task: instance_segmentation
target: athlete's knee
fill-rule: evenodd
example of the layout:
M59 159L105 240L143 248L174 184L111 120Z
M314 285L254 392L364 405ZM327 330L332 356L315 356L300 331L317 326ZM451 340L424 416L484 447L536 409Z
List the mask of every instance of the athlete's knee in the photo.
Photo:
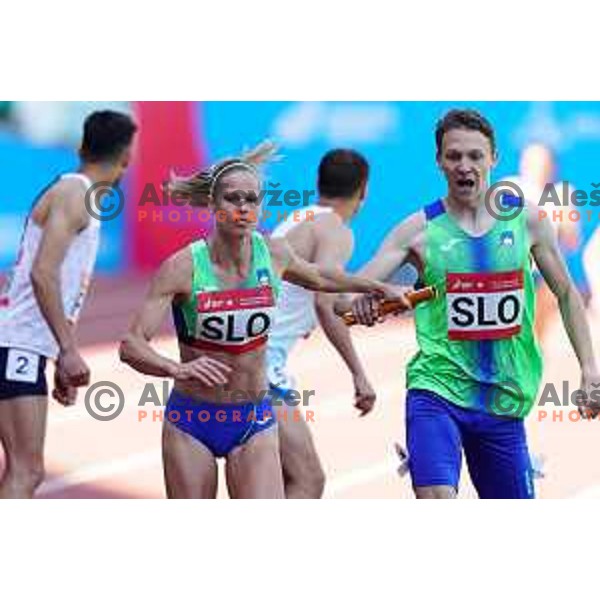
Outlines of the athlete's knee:
M326 478L323 470L319 464L318 468L310 470L305 470L300 477L292 477L289 483L291 488L293 486L294 493L293 494L295 498L317 499L322 497L324 491Z
M421 486L413 488L417 499L455 499L457 495L456 489L451 486L439 485L437 486Z
M295 468L290 468L291 465L284 465L284 476L286 491L288 497L299 498L321 498L324 491L326 479L325 474L318 457L313 456L295 464Z
M8 456L6 476L17 482L22 486L29 489L34 490L41 485L45 477L45 470L43 456L35 454Z

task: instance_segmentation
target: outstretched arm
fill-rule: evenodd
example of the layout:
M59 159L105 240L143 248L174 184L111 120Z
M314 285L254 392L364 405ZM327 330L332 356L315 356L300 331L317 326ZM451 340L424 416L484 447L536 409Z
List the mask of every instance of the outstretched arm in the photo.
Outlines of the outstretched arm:
M390 288L385 284L366 277L354 276L346 273L339 266L319 265L305 261L296 254L284 238L270 239L269 244L274 266L285 280L307 289L319 292L328 292L333 293L340 292L361 293L374 292L386 295L390 294Z
M416 212L393 229L388 235L373 258L359 271L359 275L384 281L390 278L393 273L408 261L411 253L411 249L422 232L424 227L425 219L422 212ZM334 306L336 314L341 315L349 311L353 312L357 321L363 324L372 325L376 322L377 302L370 296L353 296L346 294L338 297ZM407 303L407 308L411 307Z

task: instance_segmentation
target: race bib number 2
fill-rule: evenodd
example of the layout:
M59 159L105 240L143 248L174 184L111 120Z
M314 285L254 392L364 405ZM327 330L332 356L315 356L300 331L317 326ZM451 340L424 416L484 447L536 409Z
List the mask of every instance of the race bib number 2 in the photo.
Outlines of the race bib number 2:
M523 270L492 273L448 273L446 280L448 335L450 340L489 340L509 338L521 332L524 301Z
M8 350L5 378L8 381L35 383L38 377L39 356L30 352L16 349L12 349Z

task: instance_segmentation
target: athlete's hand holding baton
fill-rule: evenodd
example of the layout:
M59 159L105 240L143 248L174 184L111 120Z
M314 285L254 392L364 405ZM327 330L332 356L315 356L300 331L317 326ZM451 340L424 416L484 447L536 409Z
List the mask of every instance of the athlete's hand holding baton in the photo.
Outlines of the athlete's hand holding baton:
M417 305L435 298L437 293L433 286L426 287L416 290L409 288L403 288L390 286L385 295L364 294L354 299L350 310L343 313L342 317L347 326L358 324L372 326L383 319L386 315L395 314L414 309Z

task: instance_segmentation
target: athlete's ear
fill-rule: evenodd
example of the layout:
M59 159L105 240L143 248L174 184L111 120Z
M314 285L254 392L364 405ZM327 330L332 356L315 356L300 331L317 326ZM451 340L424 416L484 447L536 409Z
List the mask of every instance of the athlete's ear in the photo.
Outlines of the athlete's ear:
M500 158L499 154L497 150L494 150L492 154L492 163L491 168L495 168L498 164Z
M364 201L367 195L367 190L368 184L369 183L365 182L361 185L360 196L359 198L361 203Z

